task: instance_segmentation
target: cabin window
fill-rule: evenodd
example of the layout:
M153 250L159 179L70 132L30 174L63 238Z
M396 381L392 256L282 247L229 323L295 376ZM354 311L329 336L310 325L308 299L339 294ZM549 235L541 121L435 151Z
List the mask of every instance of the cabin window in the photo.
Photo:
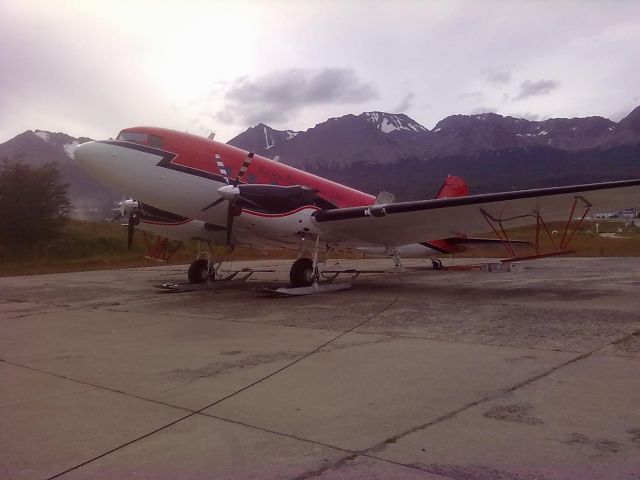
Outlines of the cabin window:
M122 132L118 135L117 140L132 142L157 148L163 148L163 139L158 136L145 133L131 132Z

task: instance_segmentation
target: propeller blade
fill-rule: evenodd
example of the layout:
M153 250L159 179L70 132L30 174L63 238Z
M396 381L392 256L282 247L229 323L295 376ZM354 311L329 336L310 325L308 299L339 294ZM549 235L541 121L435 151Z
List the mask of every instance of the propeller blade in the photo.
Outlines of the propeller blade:
M133 243L134 227L135 227L133 221L133 212L129 215L129 219L127 227L128 241L127 245L129 251L131 248Z
M232 183L233 187L237 187L241 178L246 174L247 170L253 159L254 154L251 152L244 161L239 171L238 175ZM228 176L228 172L219 154L215 154L215 159L219 170L227 185L231 185L230 184ZM226 200L233 201L229 198L219 198L210 204L204 207L201 211L205 211L221 203L222 201Z
M220 198L218 199L202 209L201 210L201 211L205 211L215 206L216 206L226 200L224 198Z
M227 211L226 234L226 247L229 248L231 244L232 234L233 223L235 215L235 206L233 202L229 202L229 206Z
M221 187L218 191L222 196L202 209L201 211L205 211L213 207L218 205L224 201L228 201L226 228L226 245L228 249L231 246L234 217L238 215L236 202L239 198L239 192L237 188L242 177L246 174L249 167L253 160L254 153L250 151L242 164L237 176L231 184L229 181L228 172L219 154L214 154L218 168L228 187ZM247 199L242 200L259 207L259 205ZM235 188L230 189L231 186ZM230 190L228 193L226 189Z
M133 238L135 226L139 223L138 215L136 210L131 210L129 217L127 226L128 244L128 249L130 250L132 246L133 242Z
M215 154L215 157L218 168L225 181L227 185L229 184L228 173L221 158L219 154Z
M237 199L240 201L242 201L243 204L246 204L250 206L253 206L259 209L260 210L262 210L263 207L259 204L250 200L247 198L241 196Z
M242 165L236 178L233 183L233 187L238 185L240 180L246 173L248 169L248 168L253 160L254 154L253 152L250 152L247 156Z

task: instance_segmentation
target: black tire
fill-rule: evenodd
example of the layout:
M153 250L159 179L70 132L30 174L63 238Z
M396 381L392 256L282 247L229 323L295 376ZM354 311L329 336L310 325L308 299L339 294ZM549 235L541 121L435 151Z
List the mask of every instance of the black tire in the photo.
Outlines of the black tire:
M434 270L439 270L443 269L443 265L441 260L439 259L434 259L436 260L432 260L432 265Z
M292 287L301 287L310 286L313 282L313 261L308 258L301 258L296 260L292 266L290 272L290 282Z
M206 281L209 277L208 267L208 263L206 259L196 259L190 266L188 270L188 279L190 283L202 283Z

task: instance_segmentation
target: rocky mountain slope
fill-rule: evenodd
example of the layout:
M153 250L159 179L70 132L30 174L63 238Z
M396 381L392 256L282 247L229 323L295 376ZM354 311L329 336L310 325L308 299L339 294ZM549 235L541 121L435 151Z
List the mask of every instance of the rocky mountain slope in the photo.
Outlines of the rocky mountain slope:
M398 201L430 197L436 192L447 174L460 175L468 181L472 193L479 193L615 180L629 178L640 178L640 107L636 107L628 116L617 123L603 117L561 118L533 121L490 113L475 115L454 115L441 120L431 131L404 115L373 112L330 119L294 136L284 135L263 123L231 139L230 144L270 157L278 156L280 161L374 194L383 189L394 192ZM263 139L265 135L276 140L267 145ZM258 132L262 135L248 135L249 131Z
M103 218L109 214L114 202L121 198L122 194L112 191L95 180L87 174L73 161L73 151L78 144L91 139L85 137L75 138L63 133L55 133L38 130L33 131L29 130L22 133L6 142L0 144L0 159L21 160L36 166L52 162L57 164L61 174L62 181L69 184L68 195L72 205L71 215L75 218Z
M640 106L618 123L602 117L572 118L557 118L540 121L534 121L489 113L474 115L452 115L438 122L433 130L429 130L403 114L398 115L380 112L368 112L329 119L304 132L281 132L263 124L250 128L227 143L270 157L278 156L282 162L298 167L309 169L326 168L344 168L357 163L376 164L389 164L408 159L426 160L457 155L480 155L490 151L535 147L548 147L570 152L612 148L616 146L640 144Z

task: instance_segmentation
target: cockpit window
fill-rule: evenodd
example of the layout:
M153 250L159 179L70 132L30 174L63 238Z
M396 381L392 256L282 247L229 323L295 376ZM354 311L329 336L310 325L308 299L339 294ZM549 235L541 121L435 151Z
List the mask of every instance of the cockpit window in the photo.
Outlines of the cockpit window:
M157 148L163 148L163 140L161 137L145 133L129 132L122 132L118 135L117 140L132 142Z

